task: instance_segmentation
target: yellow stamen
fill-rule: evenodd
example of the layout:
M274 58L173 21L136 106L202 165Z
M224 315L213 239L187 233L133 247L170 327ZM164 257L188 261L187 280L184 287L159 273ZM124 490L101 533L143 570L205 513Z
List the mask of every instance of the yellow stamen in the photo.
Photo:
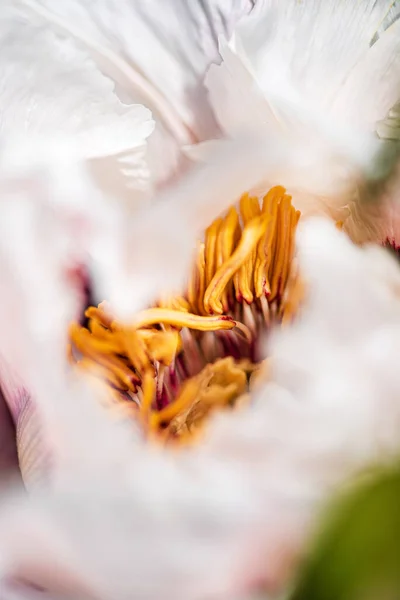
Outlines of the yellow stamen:
M143 397L140 409L142 416L146 417L150 413L153 401L155 397L156 387L156 382L154 372L151 370L146 370L143 379Z
M93 319L97 321L104 327L108 328L112 326L112 321L111 317L107 314L102 305L99 305L99 307L89 307L85 312L85 316L89 319Z
M120 377L118 377L109 364L105 365L101 365L96 358L92 359L87 357L84 357L78 361L78 366L82 369L87 373L95 377L104 379L106 381L112 386L123 391L128 391L131 387L125 384Z
M220 229L219 242L219 258L217 266L219 270L225 263L229 260L240 237L240 231L238 214L235 208L231 207ZM221 295L221 301L224 313L229 312L229 307L233 300L233 285L228 283ZM206 310L208 313L212 310L210 306L206 306Z
M177 296L178 297L166 297L161 299L159 303L161 307L184 312L190 312L190 304L185 298Z
M175 402L153 417L153 427L161 422L166 423L170 422L171 431L175 434L180 434L188 428L198 425L213 408L226 405L234 400L246 390L247 381L245 363L237 365L230 356L226 358L216 361L216 363L207 365L199 375L189 380Z
M299 307L304 299L305 293L305 286L303 281L299 275L296 268L294 268L289 278L286 296L282 305L282 324L285 325L291 322L298 311Z
M270 190L263 200L262 210L263 214L270 214L270 218L264 235L259 242L257 249L257 255L254 275L255 281L255 287L256 297L259 298L265 293L270 294L270 285L268 277L269 269L272 259L272 247L274 239L274 235L276 224L279 201L284 194L284 188L277 187Z
M119 386L123 389L134 391L136 390L136 385L140 380L130 368L126 365L122 359L118 357L119 351L115 352L115 347L110 346L107 348L100 346L98 340L84 328L80 328L77 324L72 324L70 328L70 336L73 343L79 352L91 359L95 362L109 370L113 377L119 381Z
M254 298L253 293L254 289L253 280L253 266L256 259L256 248L254 248L251 253L249 258L242 265L239 272L239 288L241 291L241 295L248 304L252 303ZM242 196L240 203L240 212L244 227L254 219L260 215L260 207L258 198L250 197L246 194Z
M181 339L178 331L174 330L162 331L155 331L139 330L138 333L139 337L146 333L146 339L145 341L148 353L155 360L166 366L170 365L181 349L182 345Z
M153 413L151 423L154 428L161 423L168 422L179 413L186 408L190 406L197 397L201 389L205 387L213 375L210 373L201 373L201 374L188 380L184 385L182 391L175 401L165 408L157 413Z
M218 233L223 221L222 222L222 218L216 219L206 231L205 253L206 275L206 285L208 286L212 278L217 265L217 245Z
M86 309L87 327L71 324L69 360L91 376L108 383L113 406L119 406L118 416L134 416L146 431L148 438L167 442L191 439L201 430L210 412L221 407L244 407L250 400L249 392L258 387L258 382L268 377L268 363L259 361L257 339L274 322L288 323L293 319L304 297L304 287L294 260L294 237L300 213L291 205L291 198L283 187L275 186L263 198L260 206L259 198L246 194L240 199L239 208L232 207L209 226L202 241L197 246L193 266L186 289L176 296L161 297L155 306L137 313L129 325L119 323L113 317L111 307L106 303Z
M139 328L161 323L175 326L180 328L187 327L191 329L195 329L201 331L212 331L224 329L231 329L235 327L235 322L230 316L216 316L204 317L189 313L183 313L179 311L160 308L151 308L141 312L136 315L134 323L135 328Z
M205 243L199 243L197 251L195 266L189 283L188 298L192 313L193 312L204 316L206 313L204 309L203 302L204 293L206 286L205 261Z
M206 291L204 297L204 302L205 306L209 306L214 313L219 314L223 314L223 306L220 298L224 289L231 278L234 274L246 260L250 254L265 230L267 221L270 217L261 216L263 217L257 217L250 221L243 231L243 234L235 251L222 268L217 271Z
M285 266L285 256L288 244L288 234L290 230L290 213L289 211L291 196L284 195L278 206L278 215L277 222L278 226L276 240L274 262L274 267L272 275L270 301L274 300L278 294L282 279Z
M133 329L129 329L125 327L121 327L119 331L115 334L121 339L123 346L123 352L128 358L130 362L140 373L147 372L150 362L148 355L146 351L146 346L143 339L138 334L138 332Z

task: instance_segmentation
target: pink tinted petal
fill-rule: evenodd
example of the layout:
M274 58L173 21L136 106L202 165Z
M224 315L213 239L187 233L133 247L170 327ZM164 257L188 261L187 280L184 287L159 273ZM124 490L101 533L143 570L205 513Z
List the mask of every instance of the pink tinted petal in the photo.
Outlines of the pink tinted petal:
M6 581L0 582L0 596L1 600L69 600L65 597L57 596L45 590L42 590L32 585L26 584L16 581L10 580Z
M0 438L2 445L0 459L4 461L4 467L7 473L10 468L19 473L18 447L17 436L17 428L20 415L29 400L29 394L20 379L16 374L14 369L4 359L0 359L0 377L1 385L0 408L0 425L2 432Z
M15 374L12 368L4 361L0 362L0 380L2 384L2 390L0 406L0 463L4 462L4 468L8 467L21 473L25 485L31 487L44 482L49 473L50 463L50 454L43 437L43 428L37 408L27 389Z
M50 448L46 447L43 425L40 418L40 414L34 402L28 400L18 416L16 436L19 465L25 486L30 489L36 486L41 485L48 481L51 467L51 453Z
M15 427L8 407L4 398L4 394L0 391L0 483L11 476L14 477L18 472L18 464Z

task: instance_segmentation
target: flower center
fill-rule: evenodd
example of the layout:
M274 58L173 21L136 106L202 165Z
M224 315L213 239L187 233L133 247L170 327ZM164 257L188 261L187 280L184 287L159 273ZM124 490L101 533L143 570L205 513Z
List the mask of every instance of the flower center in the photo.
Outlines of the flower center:
M147 433L169 440L186 439L200 430L210 412L217 408L241 406L249 397L248 393L257 377L267 369L260 341L272 324L291 320L300 300L301 290L296 271L293 267L294 236L300 213L295 210L284 188L278 186L271 189L262 200L245 194L240 200L238 209L232 206L225 215L215 220L206 230L203 242L199 242L186 290L182 296L162 299L153 307L138 313L129 325L117 323L106 303L86 309L87 326L71 324L70 337L74 350L71 356L74 363L105 381L119 404L136 414Z

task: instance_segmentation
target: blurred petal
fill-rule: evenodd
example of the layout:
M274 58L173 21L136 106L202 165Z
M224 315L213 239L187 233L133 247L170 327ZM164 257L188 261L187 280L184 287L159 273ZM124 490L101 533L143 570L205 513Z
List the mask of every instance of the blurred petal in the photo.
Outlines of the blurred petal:
M82 311L82 291L71 283L69 272L71 267L93 263L100 289L119 240L119 231L115 221L121 213L120 205L104 197L92 186L74 145L69 138L62 138L57 144L29 137L4 143L0 157L1 167L1 239L2 307L8 317L0 350L0 354L7 359L0 362L2 389L16 426L19 460L25 482L30 486L46 479L53 455L53 448L59 443L57 428L38 411L38 397L43 391L43 382L46 398L54 393L50 380L56 379L57 387L65 375L68 324ZM39 378L32 360L37 348L31 345L25 331L34 332L48 375ZM127 209L123 214L130 216Z
M49 493L36 491L29 500L5 502L0 520L0 563L3 573L24 579L58 593L68 593L73 597L110 599L135 597L196 599L233 596L265 580L271 592L285 582L326 497L350 477L378 459L386 460L399 450L400 390L394 360L400 350L400 271L383 250L359 250L327 222L309 223L300 239L300 264L309 287L308 300L297 323L276 335L269 348L273 357L273 380L260 393L258 401L246 411L220 415L211 426L205 444L179 453L145 445L123 424L107 419L91 394L82 395L53 359L62 346L52 340L59 327L43 330L27 328L22 320L18 330L32 350L29 372L44 421L52 424L51 431L62 459ZM36 309L46 312L45 296ZM2 330L8 333L3 309ZM30 290L22 288L21 300ZM50 280L47 294L55 287Z
M7 2L2 8L0 39L1 56L0 63L0 77L2 84L0 99L1 112L0 125L3 134L21 135L26 134L57 138L65 133L75 137L77 154L83 160L87 160L98 182L108 193L127 195L134 199L134 191L140 197L149 192L150 180L149 171L145 160L146 140L154 128L150 112L141 105L123 105L115 94L113 82L102 74L87 53L76 45L74 39L61 36L49 26L48 22L28 9L18 8L19 3Z
M14 581L6 581L4 582L0 582L0 597L4 600L67 600L67 598L50 594L33 586Z

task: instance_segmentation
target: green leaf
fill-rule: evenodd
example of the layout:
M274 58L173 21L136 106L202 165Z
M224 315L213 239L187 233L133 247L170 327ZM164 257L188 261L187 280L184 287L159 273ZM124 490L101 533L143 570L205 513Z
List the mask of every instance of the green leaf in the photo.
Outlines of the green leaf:
M358 489L339 503L332 515L324 532L319 540L314 554L302 574L295 590L288 600L400 600L400 467L396 467Z

